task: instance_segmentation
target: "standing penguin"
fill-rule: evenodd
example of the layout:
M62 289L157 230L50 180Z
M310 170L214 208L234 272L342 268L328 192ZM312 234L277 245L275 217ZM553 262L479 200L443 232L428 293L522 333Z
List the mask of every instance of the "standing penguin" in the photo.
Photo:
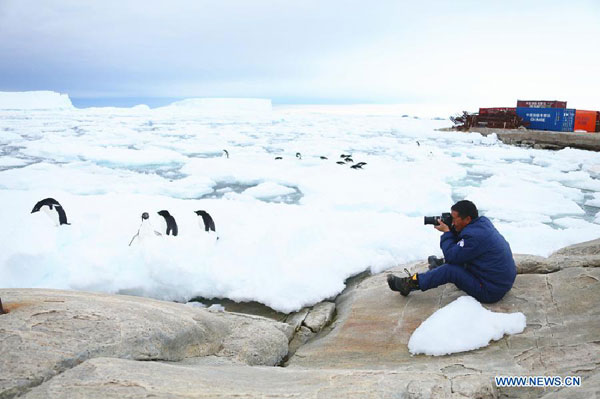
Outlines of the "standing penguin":
M54 222L56 226L65 225L63 224L70 225L67 221L67 217L65 212L63 208L58 201L52 198L46 198L36 203L31 213L37 212L41 210Z
M141 215L142 221L137 233L133 236L129 244L131 246L135 239L142 240L148 237L157 236L161 236L161 233L154 230L149 220L149 215L146 211Z
M164 230L166 235L170 235L177 236L178 234L178 229L177 224L174 217L166 210L162 210L158 212L158 214L163 217L166 224L166 226Z
M207 231L212 231L216 232L215 224L213 219L210 214L203 210L199 210L194 212L202 218L202 222L198 221L201 228L204 228L204 231L209 232Z

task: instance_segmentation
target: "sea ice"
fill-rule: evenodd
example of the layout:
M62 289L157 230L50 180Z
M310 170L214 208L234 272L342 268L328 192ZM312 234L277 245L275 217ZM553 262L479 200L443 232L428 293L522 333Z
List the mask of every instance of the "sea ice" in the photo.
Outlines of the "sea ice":
M410 353L414 355L419 354L438 356L473 350L487 346L491 340L499 340L506 334L512 335L520 333L526 328L526 316L522 313L499 313L490 311L484 308L477 300L470 296L462 296L444 307L436 311L417 328L409 339L408 346Z
M292 188L271 182L265 182L253 187L244 190L243 194L249 195L260 199L264 199L276 197L285 195L290 194L296 191Z
M272 106L269 100L253 99L186 100L167 107L99 108L77 109L65 106L58 93L38 99L48 109L0 110L0 221L0 274L4 287L44 287L126 293L184 302L196 296L260 302L282 312L296 311L342 292L346 278L368 270L374 273L439 252L439 232L423 224L423 216L439 215L461 198L471 199L508 240L514 252L545 256L564 246L597 238L600 216L584 212L584 206L598 204L597 153L578 150L545 151L504 145L492 136L436 131L450 122L423 118L437 115L438 110L408 106ZM177 219L180 235L127 246L139 227L141 212L149 212L152 217L165 208ZM38 214L30 214L34 203L49 196L61 202L72 225L55 228ZM217 234L205 232L198 224L197 210L207 210L215 220ZM338 164L341 154L351 154L354 162L367 162L363 169L350 169L351 163ZM275 196L285 196L291 203L268 202Z
M7 156L5 157L0 157L0 167L12 167L21 166L25 165L29 163L27 160L19 158Z
M599 194L598 192L593 194L593 198L586 201L585 204L586 205L588 206L600 208L600 192Z

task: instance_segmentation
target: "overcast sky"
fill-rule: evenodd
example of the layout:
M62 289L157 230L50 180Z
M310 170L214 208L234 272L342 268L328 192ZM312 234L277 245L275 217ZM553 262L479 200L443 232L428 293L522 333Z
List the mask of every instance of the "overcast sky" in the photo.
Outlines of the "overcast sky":
M96 0L0 0L0 91L51 90L67 93L72 97L252 97L272 98L277 102L477 103L482 106L511 105L518 99L566 99L571 107L600 109L600 0L489 1L287 0Z

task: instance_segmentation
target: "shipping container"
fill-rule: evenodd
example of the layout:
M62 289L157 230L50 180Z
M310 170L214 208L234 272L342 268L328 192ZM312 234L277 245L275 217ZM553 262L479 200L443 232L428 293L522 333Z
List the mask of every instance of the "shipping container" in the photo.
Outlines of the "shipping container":
M496 107L494 108L479 108L479 115L486 115L502 113L514 113L516 112L516 108L512 107Z
M534 108L560 108L564 109L568 106L566 101L546 100L517 100L517 107Z
M595 132L597 124L598 118L598 112L594 111L576 110L575 116L574 131L581 130L588 132Z
M518 116L522 118L525 125L528 129L542 130L559 131L568 132L573 131L575 115L575 109L545 108L533 108L517 107L516 112Z

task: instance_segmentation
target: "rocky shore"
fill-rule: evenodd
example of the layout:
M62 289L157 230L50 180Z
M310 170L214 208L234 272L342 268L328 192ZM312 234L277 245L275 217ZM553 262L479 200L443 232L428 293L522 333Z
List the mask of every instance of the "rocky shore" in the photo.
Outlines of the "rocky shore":
M215 397L384 398L579 398L600 396L600 239L559 250L547 258L515 254L519 273L513 289L500 302L484 307L497 312L523 312L528 319L524 333L502 338L479 350L438 357L408 354L407 343L413 331L435 311L464 294L451 285L403 297L389 290L385 280L385 273L351 279L345 291L333 301L321 303L293 314L272 318L233 312L213 311L186 305L130 296L38 289L0 289L0 297L8 313L0 316L0 398L211 398ZM501 375L574 375L583 377L582 387L574 388L501 388L494 385L494 376ZM426 263L398 266L397 273L407 266L414 271L426 270Z
M500 141L505 144L542 149L559 150L567 147L595 151L600 151L600 133L576 132L561 132L521 129L505 129L478 127L473 127L467 131L479 133L484 136L495 133ZM445 131L454 131L457 130L453 128L439 129Z

